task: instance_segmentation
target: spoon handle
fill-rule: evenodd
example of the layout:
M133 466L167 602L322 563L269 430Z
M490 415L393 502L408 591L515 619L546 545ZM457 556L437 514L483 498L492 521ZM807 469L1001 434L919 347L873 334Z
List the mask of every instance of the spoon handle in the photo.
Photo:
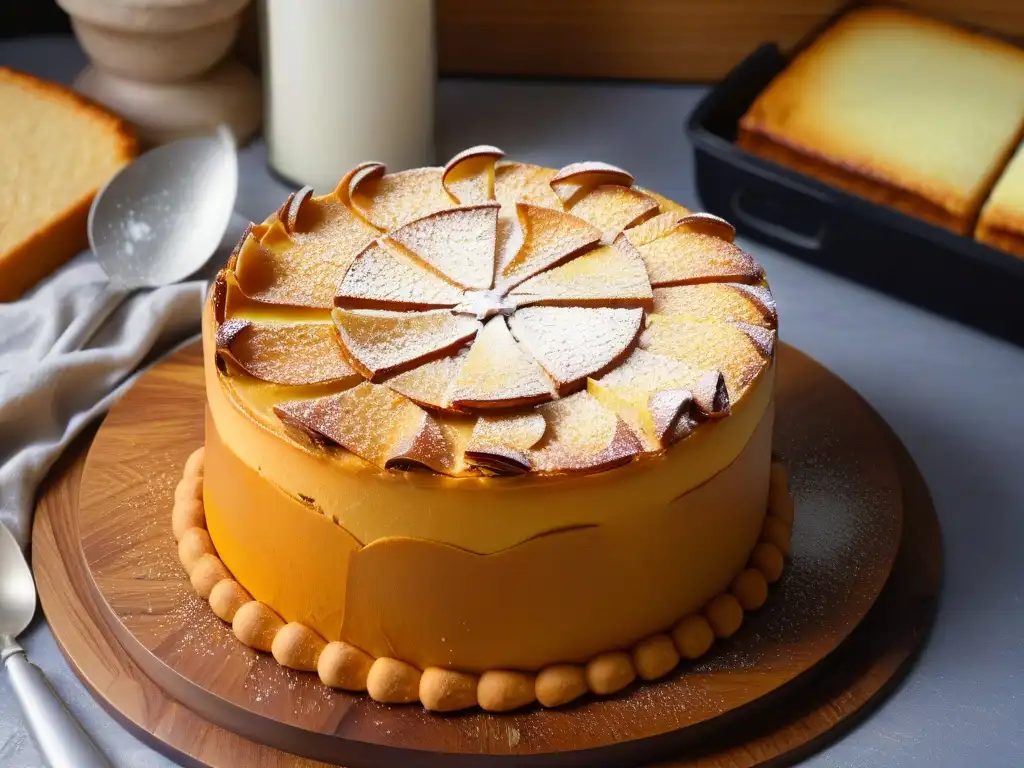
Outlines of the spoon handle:
M106 283L103 287L86 312L82 313L68 326L48 352L48 356L55 356L77 351L86 345L105 322L130 294L131 290L117 289Z
M90 739L53 690L38 667L29 662L23 651L16 651L7 657L5 664L14 690L25 716L30 731L40 750L51 768L112 768L109 762Z

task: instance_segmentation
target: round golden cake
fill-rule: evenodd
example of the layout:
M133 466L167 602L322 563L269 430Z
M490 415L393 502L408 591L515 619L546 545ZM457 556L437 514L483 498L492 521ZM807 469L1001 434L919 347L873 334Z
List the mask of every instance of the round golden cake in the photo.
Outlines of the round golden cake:
M705 634L727 636L781 566L792 517L769 518L776 312L762 269L732 242L735 231L718 217L696 213L635 185L628 172L600 162L577 163L558 170L507 161L498 148L482 146L460 153L445 166L390 173L377 162L359 165L327 196L298 191L272 216L248 230L209 293L203 331L208 402L205 451L197 476L208 538L181 545L195 585L242 638L324 678L388 701L421 700L433 709L458 708L458 691L475 687L480 705L497 710L519 704L516 685L556 704L575 689L607 692L636 676L655 678L684 658L706 651ZM342 657L362 660L351 674L332 671ZM175 523L182 542L188 523Z

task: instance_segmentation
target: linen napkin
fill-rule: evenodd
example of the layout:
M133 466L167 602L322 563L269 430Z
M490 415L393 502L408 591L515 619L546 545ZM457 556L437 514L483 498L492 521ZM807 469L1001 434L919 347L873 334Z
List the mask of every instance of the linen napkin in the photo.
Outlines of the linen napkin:
M102 302L97 300L108 279L91 254L85 251L47 279L21 300L0 305L0 521L8 526L23 547L28 547L36 490L52 464L86 425L110 408L147 366L200 331L202 301L208 284L208 271L219 260L215 255L202 274L187 282L133 293L81 351L47 355L56 340L73 321L99 309Z

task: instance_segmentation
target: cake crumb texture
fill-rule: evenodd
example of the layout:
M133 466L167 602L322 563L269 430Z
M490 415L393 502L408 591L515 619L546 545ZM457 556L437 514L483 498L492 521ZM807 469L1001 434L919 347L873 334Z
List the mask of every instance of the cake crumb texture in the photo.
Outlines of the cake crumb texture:
M90 202L101 187L137 154L136 139L123 121L64 87L0 66L0 204L0 301L13 301L87 245L86 223Z

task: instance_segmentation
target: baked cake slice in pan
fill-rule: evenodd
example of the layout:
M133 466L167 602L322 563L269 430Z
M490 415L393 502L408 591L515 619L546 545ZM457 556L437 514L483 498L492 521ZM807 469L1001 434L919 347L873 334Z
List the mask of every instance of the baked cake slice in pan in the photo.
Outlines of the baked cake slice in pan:
M740 147L821 180L960 233L969 234L988 193L1016 146L1024 128L1024 50L994 39L896 9L879 7L854 10L840 19L794 59L759 96L741 120L738 138Z

